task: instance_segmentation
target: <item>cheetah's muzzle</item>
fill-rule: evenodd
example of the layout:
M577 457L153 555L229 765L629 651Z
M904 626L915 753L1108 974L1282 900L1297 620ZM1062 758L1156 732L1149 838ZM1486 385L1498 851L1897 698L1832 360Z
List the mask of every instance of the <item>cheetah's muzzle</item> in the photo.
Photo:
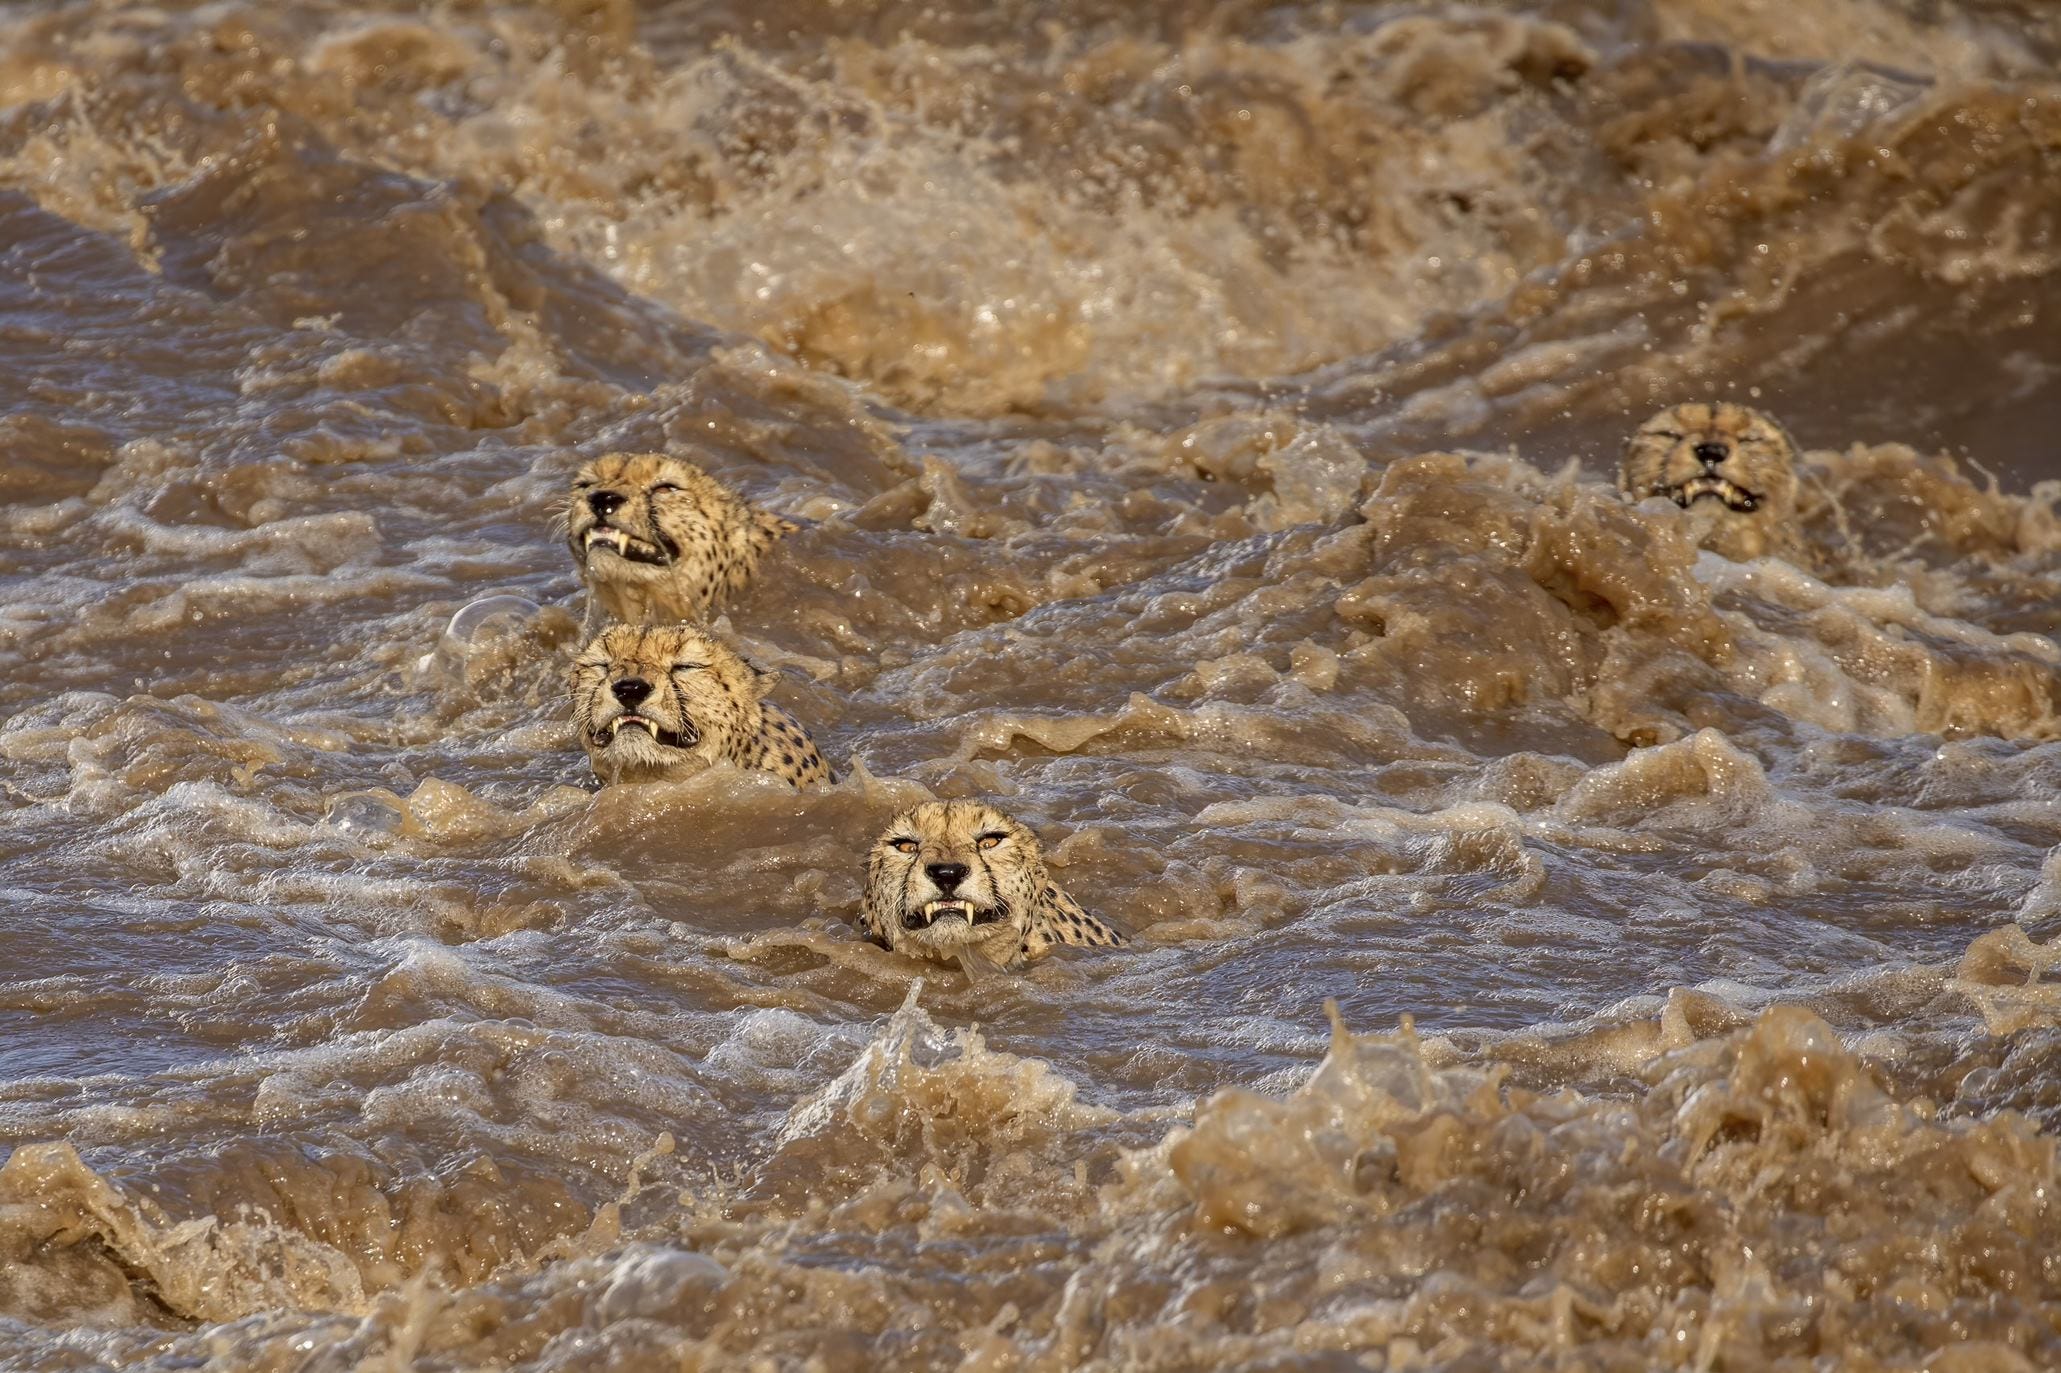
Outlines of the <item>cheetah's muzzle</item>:
M700 740L700 733L690 724L684 725L682 730L676 731L665 727L643 716L625 713L609 720L591 732L590 737L596 747L608 747L625 726L641 728L656 742L664 747L681 750L692 749Z
M611 525L598 524L583 535L583 549L590 557L598 545L628 561L658 566L670 565L678 559L678 546L661 534L656 543L639 538Z
M1717 474L1705 473L1675 486L1664 488L1661 493L1686 510L1701 498L1716 498L1734 512L1749 513L1759 508L1760 500L1758 495Z
M956 917L970 926L996 923L1006 918L1006 908L977 908L971 901L960 899L942 899L929 902L919 908L906 911L902 918L903 928L910 930L920 930L931 926L946 917Z

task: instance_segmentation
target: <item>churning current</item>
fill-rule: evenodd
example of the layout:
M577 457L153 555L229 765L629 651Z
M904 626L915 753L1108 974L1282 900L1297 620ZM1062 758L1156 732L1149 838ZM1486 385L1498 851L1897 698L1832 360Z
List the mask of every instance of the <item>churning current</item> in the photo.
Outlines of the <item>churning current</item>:
M0 9L0 1367L42 1370L1470 1370L2039 1369L2061 1361L2061 258L2061 23L2030 0L1508 0L1504 3L722 3L55 0ZM682 456L794 526L714 624L821 746L838 782L805 790L747 770L601 787L573 731L565 675L595 621L557 522L580 464L616 452ZM866 851L898 809L981 797L1037 831L1055 879L1132 939L985 977L876 948L857 926ZM1683 401L1733 401L1781 420L1801 448L1791 546L1741 561L1698 546L1691 512L1618 494L1618 455L1650 415Z

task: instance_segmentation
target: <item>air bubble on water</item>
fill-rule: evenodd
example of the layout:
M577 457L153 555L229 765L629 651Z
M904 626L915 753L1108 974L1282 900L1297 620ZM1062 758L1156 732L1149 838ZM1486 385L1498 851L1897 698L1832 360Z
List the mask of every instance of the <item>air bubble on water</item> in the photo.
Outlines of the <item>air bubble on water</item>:
M472 600L452 615L436 647L417 661L417 672L428 673L442 664L455 667L463 664L476 644L516 630L540 612L540 605L526 598L511 594L495 594Z
M489 624L502 617L518 617L525 620L540 613L538 604L525 598L510 594L497 594L474 600L455 612L445 630L445 639L468 643L479 637Z
M1871 125L1880 125L1922 96L1930 86L1928 82L1851 63L1837 63L1822 69L1804 84L1796 104L1769 140L1769 151L1778 155L1801 147L1854 137Z
M404 803L389 792L369 791L343 794L331 799L325 811L324 823L337 830L362 838L403 834L410 828L411 818Z

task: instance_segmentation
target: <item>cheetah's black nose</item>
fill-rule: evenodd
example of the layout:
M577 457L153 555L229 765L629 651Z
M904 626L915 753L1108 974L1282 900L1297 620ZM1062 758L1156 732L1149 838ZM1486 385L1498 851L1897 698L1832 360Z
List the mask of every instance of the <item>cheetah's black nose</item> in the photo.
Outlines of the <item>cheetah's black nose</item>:
M629 678L613 682L611 686L612 695L627 709L633 709L651 694L652 688L650 683L640 678Z
M951 893L963 881L970 869L965 865L954 863L926 864L925 871L941 892Z
M1693 450L1695 457L1708 467L1716 467L1725 461L1731 454L1730 445L1719 441L1704 441L1696 444Z
M588 503L596 518L605 519L626 503L626 498L614 492L606 491L598 491L589 495Z

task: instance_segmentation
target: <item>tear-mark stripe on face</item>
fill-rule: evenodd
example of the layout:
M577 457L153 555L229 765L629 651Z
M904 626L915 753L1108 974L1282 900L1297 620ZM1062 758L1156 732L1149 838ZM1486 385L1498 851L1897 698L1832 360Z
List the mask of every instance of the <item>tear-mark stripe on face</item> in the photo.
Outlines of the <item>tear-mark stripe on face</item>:
M973 853L974 861L980 866L991 902L998 908L1006 908L1007 904L1002 895L1002 890L987 859L976 844Z
M675 717L686 723L688 718L682 693L678 690L678 685L668 673L662 680L665 682L665 695L670 709Z
M679 554L679 547L660 530L655 488L644 492L645 519L656 537L664 565L669 567L675 563Z

